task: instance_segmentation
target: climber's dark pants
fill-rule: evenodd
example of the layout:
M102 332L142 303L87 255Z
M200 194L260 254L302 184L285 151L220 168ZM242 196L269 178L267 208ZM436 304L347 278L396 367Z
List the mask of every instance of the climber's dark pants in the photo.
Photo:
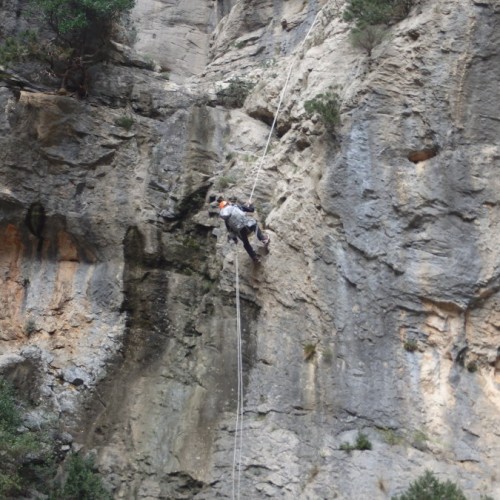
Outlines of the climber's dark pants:
M242 242L245 249L251 258L255 260L256 253L250 243L249 244L248 236L250 233L255 232L257 237L262 242L265 238L263 234L257 224L254 225L249 227L245 227L239 231L239 236Z
M255 228L251 228L245 227L239 231L239 236L242 242L245 249L249 255L252 259L255 259L256 255L256 253L250 243L249 244L248 236L252 231ZM254 227L258 229L258 225Z

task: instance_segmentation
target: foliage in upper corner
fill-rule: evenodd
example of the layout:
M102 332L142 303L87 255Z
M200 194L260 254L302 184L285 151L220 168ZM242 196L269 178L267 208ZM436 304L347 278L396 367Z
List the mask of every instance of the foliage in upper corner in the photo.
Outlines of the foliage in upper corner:
M30 22L34 22L38 32L31 31L7 38L0 46L0 64L9 65L29 59L42 63L47 74L61 82L60 86L64 91L77 92L82 98L88 93L89 81L87 71L89 66L105 58L106 50L109 44L113 23L119 15L132 8L135 0L30 0L30 5L23 15L29 18Z
M321 119L327 128L333 128L340 123L340 100L337 93L329 91L325 93L316 95L312 100L307 100L304 104L304 110L310 115L317 113L320 115Z
M344 20L349 22L354 21L355 25L352 30L351 37L352 46L365 50L370 57L373 50L385 37L386 27L392 23L397 22L403 19L408 15L416 0L349 0L343 14Z
M467 500L465 496L458 486L450 481L442 482L437 479L431 471L426 470L424 474L418 478L415 482L411 483L407 491L399 496L393 496L391 500L431 500L435 499L458 500Z
M112 22L119 14L132 8L135 0L31 0L37 7L56 36L67 43L74 44L84 44L89 42L88 37L92 35L99 36L108 35Z
M357 27L362 28L368 25L387 25L402 20L408 15L416 0L349 0L343 14L344 20L350 22L355 21Z

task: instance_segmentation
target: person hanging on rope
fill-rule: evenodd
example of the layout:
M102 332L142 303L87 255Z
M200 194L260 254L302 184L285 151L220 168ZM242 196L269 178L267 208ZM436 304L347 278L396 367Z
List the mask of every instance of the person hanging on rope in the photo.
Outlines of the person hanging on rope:
M219 215L225 222L226 227L228 231L228 240L237 243L238 238L242 241L245 249L255 263L259 263L260 259L249 242L248 237L254 231L258 239L267 247L270 242L270 237L261 231L255 219L247 217L245 212L252 213L256 210L252 205L240 205L231 203L221 196L217 199L220 210Z

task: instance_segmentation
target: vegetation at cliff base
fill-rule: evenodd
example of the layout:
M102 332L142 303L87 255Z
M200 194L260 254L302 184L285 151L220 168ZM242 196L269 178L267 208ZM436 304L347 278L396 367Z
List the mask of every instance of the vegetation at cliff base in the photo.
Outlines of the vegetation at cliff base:
M65 459L64 454L57 453L53 435L42 426L38 426L38 430L30 430L23 425L23 415L26 410L26 404L19 398L11 384L0 377L0 498L47 498L51 500L106 500L111 499L95 469L93 457L82 458L79 454L70 454L64 466L63 482L55 481L57 463Z
M66 466L67 476L63 486L51 496L51 500L111 500L112 496L107 492L95 471L94 460L92 456L84 458L75 453L71 455Z
M411 484L406 492L398 496L393 496L391 500L467 500L463 493L457 485L448 480L445 482L439 481L431 471L427 470L424 474Z
M20 407L20 403L16 401L13 388L6 380L0 378L0 498L6 498L23 494L34 485L39 485L42 490L47 483L48 478L53 475L53 454L49 439L41 432L33 432L23 428Z

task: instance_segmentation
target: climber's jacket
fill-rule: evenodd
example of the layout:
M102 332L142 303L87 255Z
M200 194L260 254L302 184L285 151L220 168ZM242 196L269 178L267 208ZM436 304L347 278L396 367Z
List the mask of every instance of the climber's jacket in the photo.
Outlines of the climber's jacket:
M229 204L220 210L220 216L225 222L227 229L232 233L239 235L243 228L248 228L252 231L256 223L255 219L246 217L245 212L254 212L255 210L253 206L246 206Z

